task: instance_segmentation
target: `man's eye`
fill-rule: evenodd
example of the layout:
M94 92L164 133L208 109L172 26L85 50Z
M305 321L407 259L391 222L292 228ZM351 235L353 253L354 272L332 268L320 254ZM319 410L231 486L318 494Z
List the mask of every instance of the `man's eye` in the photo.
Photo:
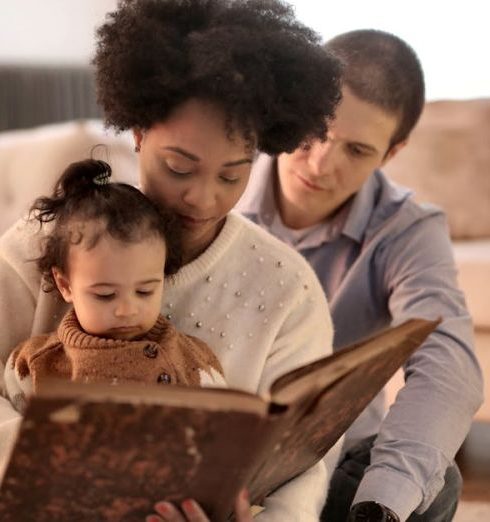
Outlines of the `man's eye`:
M115 296L114 292L110 294L94 294L94 297L99 300L104 301L108 301L112 300Z
M349 151L352 156L356 156L358 157L366 155L365 151L357 146L355 145L350 145L349 147Z

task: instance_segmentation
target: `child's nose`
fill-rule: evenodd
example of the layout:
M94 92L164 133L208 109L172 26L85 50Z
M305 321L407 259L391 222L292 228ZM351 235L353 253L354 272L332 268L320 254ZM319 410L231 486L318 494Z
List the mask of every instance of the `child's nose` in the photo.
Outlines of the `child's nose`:
M115 315L118 317L127 317L135 315L137 312L137 308L135 304L129 298L124 300L120 300L117 304L115 311Z

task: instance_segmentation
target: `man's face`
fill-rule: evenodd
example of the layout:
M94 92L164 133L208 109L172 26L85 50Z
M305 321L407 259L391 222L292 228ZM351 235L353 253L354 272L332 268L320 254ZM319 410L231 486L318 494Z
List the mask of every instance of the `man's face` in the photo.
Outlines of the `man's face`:
M391 138L396 129L398 122L397 116L386 112L378 107L363 101L352 94L348 88L344 87L343 98L336 111L335 119L329 127L326 142L315 141L298 148L290 154L283 154L278 157L278 182L277 199L283 222L289 227L298 229L308 227L326 219L354 194L358 191L373 171L381 166L396 153L403 144L396 145L388 151Z

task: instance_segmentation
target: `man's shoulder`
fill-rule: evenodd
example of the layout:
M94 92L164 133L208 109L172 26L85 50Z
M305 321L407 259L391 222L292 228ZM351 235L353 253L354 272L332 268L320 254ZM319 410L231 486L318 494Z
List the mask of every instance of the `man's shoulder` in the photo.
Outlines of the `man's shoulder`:
M407 187L398 184L389 179L382 172L378 171L374 174L379 187L378 196L370 217L368 231L368 235L372 236L380 233L397 235L410 228L417 223L422 224L431 222L434 218L445 223L445 214L442 209L428 202L418 202L414 197L414 192Z

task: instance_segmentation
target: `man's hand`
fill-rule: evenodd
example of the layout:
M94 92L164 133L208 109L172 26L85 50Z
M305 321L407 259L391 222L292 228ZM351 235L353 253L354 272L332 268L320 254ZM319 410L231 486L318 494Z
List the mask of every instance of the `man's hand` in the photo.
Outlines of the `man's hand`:
M159 515L150 515L146 517L146 522L210 522L210 520L199 505L193 499L189 499L182 502L181 507L182 511L179 511L172 503L163 501L156 504L155 510ZM253 518L249 501L247 490L242 490L238 496L235 503L235 522L252 522Z

